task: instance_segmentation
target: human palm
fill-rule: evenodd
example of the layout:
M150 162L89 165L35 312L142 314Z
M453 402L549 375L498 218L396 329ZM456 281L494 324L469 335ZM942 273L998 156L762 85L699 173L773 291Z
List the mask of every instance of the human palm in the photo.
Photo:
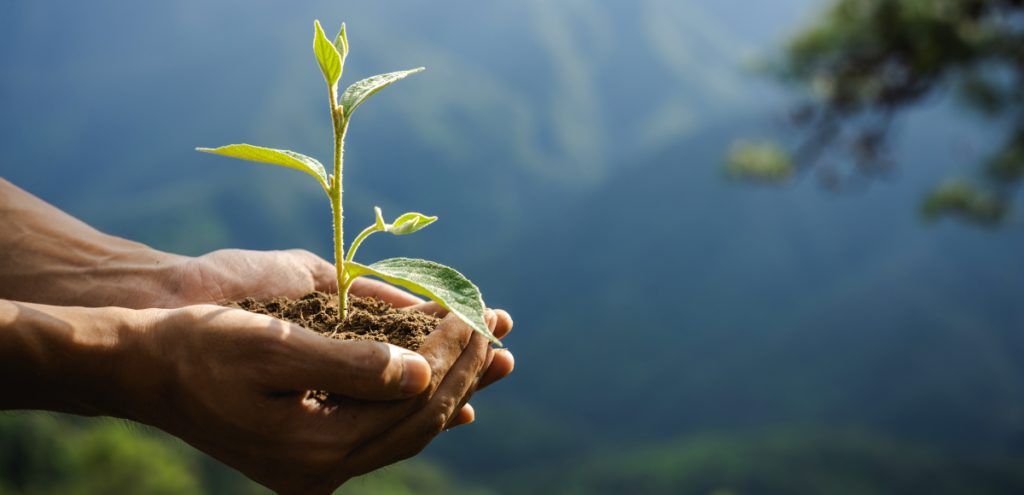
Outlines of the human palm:
M166 307L178 307L197 304L216 304L243 299L247 297L262 300L278 297L298 298L311 291L331 292L338 290L335 266L306 250L297 249L282 251L254 251L235 249L224 249L181 262L171 276L178 277L178 289L175 295L164 301L154 301L153 306ZM434 313L446 312L434 303L424 303L418 298L388 284L360 277L351 286L350 293L362 297L375 297L398 307L406 307L421 304L423 309L432 309Z

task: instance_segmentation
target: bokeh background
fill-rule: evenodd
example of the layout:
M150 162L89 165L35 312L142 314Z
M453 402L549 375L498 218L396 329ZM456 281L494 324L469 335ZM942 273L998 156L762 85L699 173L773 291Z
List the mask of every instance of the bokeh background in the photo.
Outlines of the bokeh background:
M434 260L457 268L481 287L489 306L508 309L517 324L505 343L517 356L514 375L474 398L478 422L443 434L418 458L353 481L338 493L538 494L617 493L749 494L1024 493L1024 230L1013 218L995 227L955 221L923 222L918 213L922 197L944 178L969 173L1001 139L1002 124L967 111L941 91L903 113L891 148L895 171L843 195L824 190L806 174L766 187L729 179L722 169L734 141L753 136L789 140L785 114L808 94L767 76L757 67L784 52L788 40L826 15L832 0L641 0L529 0L517 2L271 1L80 2L0 0L0 175L102 230L184 255L231 247L258 249L306 248L331 259L330 203L313 179L292 170L195 153L194 148L245 142L330 159L330 128L324 84L311 49L314 18L331 33L345 20L352 49L341 86L378 73L424 66L428 69L375 95L354 118L346 143L345 208L352 236L382 206L386 217L410 210L440 216L439 222L413 236L373 238L358 253L363 261L401 255ZM132 424L34 413L0 416L0 494L247 494L267 491L176 439Z

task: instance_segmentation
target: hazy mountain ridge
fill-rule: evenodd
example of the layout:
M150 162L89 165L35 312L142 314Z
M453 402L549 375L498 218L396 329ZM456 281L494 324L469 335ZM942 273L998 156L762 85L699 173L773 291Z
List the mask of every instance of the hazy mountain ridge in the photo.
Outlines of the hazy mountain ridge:
M383 206L387 217L408 210L440 215L441 221L413 237L373 239L359 253L364 261L400 254L437 260L461 269L483 288L488 303L511 310L517 329L506 341L517 355L517 373L477 399L480 424L443 435L434 450L460 471L479 469L488 448L510 468L561 459L572 465L591 448L644 449L648 443L713 429L765 429L808 424L829 428L856 427L926 443L1019 454L1024 445L1024 349L1022 231L981 232L951 225L924 230L913 217L919 195L939 173L952 170L944 143L962 131L923 129L906 144L904 177L891 184L875 184L860 198L831 198L805 183L781 191L725 185L718 164L732 139L763 128L758 116L772 103L746 84L740 64L760 38L738 35L717 24L739 4L647 1L634 10L612 2L576 0L558 3L452 3L448 12L431 5L312 3L285 7L268 2L155 5L118 2L98 6L0 5L0 39L7 48L0 76L0 174L102 229L173 251L195 254L222 247L273 248L304 247L330 257L328 202L314 182L294 171L200 155L193 147L247 142L328 157L329 141L326 94L308 45L313 17L333 31L341 20L348 22L353 50L344 81L424 65L428 70L388 89L357 112L347 147L346 207L350 236L372 221L372 206ZM932 123L959 119L943 113ZM923 173L915 164L941 165Z
M192 254L219 247L277 248L303 246L327 255L330 239L293 232L281 237L272 224L250 229L243 218L320 218L326 208L313 187L283 176L287 171L258 171L262 166L199 155L193 147L242 142L295 150L325 160L330 156L326 93L309 49L310 19L319 18L328 28L347 20L353 49L342 84L377 73L425 65L428 70L384 92L356 114L347 144L347 211L369 213L374 206L439 214L449 227L444 238L467 246L466 253L484 253L516 238L531 222L602 182L610 168L723 116L724 108L745 108L738 45L697 3L647 2L637 12L610 2L576 0L562 3L532 2L511 5L456 3L457 17L424 5L368 5L315 2L288 9L264 3L140 5L117 1L98 8L59 7L48 3L4 6L5 69L0 72L0 105L5 111L0 163L5 177L105 230ZM182 236L131 227L161 220L184 226L199 218L208 228L205 240L181 242ZM669 34L673 25L693 26L692 42ZM166 198L167 204L125 208L123 198L145 204L148 198ZM210 206L230 196L236 203L225 210ZM685 66L708 76L708 82L688 76ZM195 196L194 201L175 201L185 189ZM498 224L501 229L481 236L484 226ZM423 257L446 255L428 250Z
M914 218L916 195L941 169L915 173L895 184L878 184L863 198L825 198L811 186L783 192L731 187L715 177L713 166L731 137L744 131L733 126L686 141L624 175L553 218L559 218L508 251L529 260L530 271L510 269L491 276L501 299L515 301L520 332L510 340L522 362L559 363L554 374L521 373L508 384L514 394L602 428L626 429L640 438L654 439L670 431L774 427L797 424L867 427L924 441L977 449L1016 450L1024 425L1022 389L1024 342L1018 335L1024 315L1016 296L1024 292L1024 262L1018 254L1023 231L978 232L951 225L928 229ZM916 121L902 155L910 163L926 162L945 151L930 144L950 128L920 127Z

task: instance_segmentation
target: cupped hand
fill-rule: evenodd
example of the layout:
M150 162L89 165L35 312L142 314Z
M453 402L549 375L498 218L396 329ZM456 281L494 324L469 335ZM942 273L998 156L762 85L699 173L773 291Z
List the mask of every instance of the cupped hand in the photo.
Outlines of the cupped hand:
M447 317L449 311L434 301L424 301L391 285L375 280L362 277L355 280L349 293L362 297L374 297L390 304L397 308L413 309L440 317ZM505 348L495 349L492 357L488 362L483 377L473 390L480 390L509 375L514 367L514 356ZM495 319L495 325L491 332L499 339L503 338L512 330L513 322L508 312L498 309L491 312ZM449 428L470 423L475 420L475 411L467 402L472 393L470 393L461 404L456 415L451 419L447 427Z
M244 473L248 477L280 493L328 493L348 479L413 455L424 448L437 433L455 424L469 397L483 381L494 354L486 340L453 315L446 317L416 353L383 343L340 341L323 338L298 326L265 316L213 306L194 306L173 310L145 310L151 327L122 364L124 370L151 370L121 378L129 384L122 409L130 419L161 428ZM307 397L307 390L324 390L343 397L323 404ZM487 320L492 330L500 334L498 313L489 314Z
M260 300L279 296L297 298L313 290L329 292L337 289L336 272L334 265L308 251L298 249L283 251L256 251L225 249L179 263L180 285L173 302L162 304L166 307L175 307L192 304L217 303L249 297ZM362 297L374 297L399 308L415 309L444 318L449 312L435 302L423 300L392 285L360 276L350 287L350 293ZM514 356L505 349L498 349L488 361L485 374L479 384L481 389L509 375L514 367ZM476 412L463 400L448 428L473 422ZM496 326L493 332L500 339L512 329L512 320L506 311L496 310Z
M280 297L298 298L313 290L328 292L337 290L336 271L334 265L306 250L297 249L282 251L254 251L234 249L224 249L180 263L177 272L181 282L173 302L157 305L163 307L177 307L194 304L219 303L251 297L258 300ZM349 293L362 297L374 297L399 308L415 309L444 318L449 312L436 302L423 300L390 284L360 276L350 287ZM480 388L485 387L508 375L514 367L514 357L505 349L499 349L489 364ZM512 320L506 311L496 310L497 321L494 333L500 339L512 329ZM470 423L475 418L472 406L461 408L449 427Z
M158 307L173 308L199 304L217 304L251 297L257 300L265 300L274 297L285 297L296 299L313 290L328 292L337 290L337 280L335 266L307 250L296 249L281 251L256 251L236 249L224 249L193 258L179 258L162 276L170 279L171 293L154 301L138 301L137 307Z

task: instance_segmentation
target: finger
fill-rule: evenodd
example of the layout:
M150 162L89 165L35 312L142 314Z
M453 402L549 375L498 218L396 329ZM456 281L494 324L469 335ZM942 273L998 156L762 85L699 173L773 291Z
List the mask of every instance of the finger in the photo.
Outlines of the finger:
M429 301L401 308L404 310L416 310L426 314L436 316L440 318L444 318L448 315L449 311L439 304L433 301Z
M303 249L292 249L285 251L287 254L296 258L303 267L307 269L313 280L314 290L328 293L337 291L337 273L334 265L313 253Z
M429 403L422 410L411 416L407 428L413 455L423 449L437 433L448 427L458 411L466 405L473 394L475 385L486 368L488 357L492 354L488 340L475 332L463 353L444 379Z
M476 391L481 390L501 379L509 375L514 370L514 358L511 352L503 348L495 350L494 356L491 362L477 386Z
M455 414L445 429L450 429L459 426L471 423L475 420L475 410L471 405L467 403Z
M398 403L390 402L362 402L359 407L373 409L372 421L356 435L356 443L362 443L374 437L421 408L428 402L451 369L460 358L475 333L469 326L453 315L448 315L427 338L418 350L431 368L430 380L425 389L415 397ZM336 415L340 428L350 429L348 416L340 409Z
M386 283L364 277L360 277L355 279L349 289L349 293L361 297L373 297L399 308L420 304L423 300L398 288Z
M399 402L360 402L357 407L370 410L372 419L355 433L354 444L362 444L390 429L417 411L421 411L431 400L447 376L453 373L453 368L468 352L468 346L476 333L469 326L454 315L448 315L427 338L418 351L431 366L431 380L425 390L415 397ZM350 416L345 413L345 408L339 408L334 416L340 429L351 430ZM467 383L476 381L475 375L466 378ZM484 353L488 346L484 344ZM389 458L394 453L388 453Z
M469 401L478 389L478 384L490 366L495 353L493 349L488 344L486 352L486 357L483 364L477 374L474 378L472 384L455 408L456 414L451 417L445 427L446 430L454 426L453 422L457 420L458 413L463 407L467 406Z
M437 434L442 431L454 414L463 398L471 391L471 387L484 365L490 342L480 334L473 333L468 344L455 363L447 373L428 403L423 407L394 426L350 454L350 458L374 460L361 466L358 471L367 472L380 466L406 459L422 451Z
M463 406L467 405L472 396L478 388L479 383L492 363L493 358L495 353L491 346L487 345L486 352L486 356L483 364L474 379L472 385L468 388L468 392L463 396L455 410L457 411L461 410ZM498 318L494 311L487 309L485 312L485 318L489 331L494 332ZM450 428L454 417L453 417L445 428ZM483 337L480 335L474 335L474 337Z
M370 341L343 341L324 338L313 334L295 332L294 338L284 338L292 344L282 358L287 363L274 363L273 368L278 377L276 385L287 391L325 390L331 393L359 399L376 400L388 400L406 398L421 393L431 382L432 371L429 363L419 354L393 345Z
M492 310L498 319L492 332L498 339L504 338L511 330L513 326L513 321L510 315L506 311L499 309Z
M431 383L428 387L424 403L430 397L440 384L446 375L465 351L475 331L453 313L445 317L434 331L429 334L417 352L421 355L431 364L432 372Z

